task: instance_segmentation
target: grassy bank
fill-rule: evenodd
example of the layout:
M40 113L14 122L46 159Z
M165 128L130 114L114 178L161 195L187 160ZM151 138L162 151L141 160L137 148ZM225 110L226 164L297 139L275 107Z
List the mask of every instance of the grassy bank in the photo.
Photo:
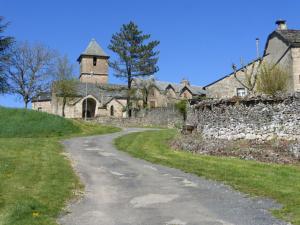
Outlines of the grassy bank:
M75 136L101 134L114 132L120 130L117 128L95 125L78 121L74 121L43 113L26 110L0 108L0 225L49 225L56 224L56 219L67 200L74 196L73 192L80 187L80 183L72 169L69 160L63 155L63 146L59 143L62 139Z
M131 134L121 137L116 140L116 144L119 149L127 152L133 156L144 159L151 162L177 168L181 170L211 179L221 181L232 186L233 188L252 195L270 197L283 205L282 209L273 211L274 215L285 220L297 225L300 225L300 165L292 166L272 164L262 163L229 158L197 155L181 151L175 151L169 148L167 142L177 134L174 130L163 130L161 131L151 131Z

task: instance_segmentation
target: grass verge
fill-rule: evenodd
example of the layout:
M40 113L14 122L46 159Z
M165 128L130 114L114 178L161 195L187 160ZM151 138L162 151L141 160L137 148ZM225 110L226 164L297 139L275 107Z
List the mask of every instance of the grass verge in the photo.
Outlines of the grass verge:
M73 171L69 161L63 153L63 147L60 143L61 139L77 136L103 134L119 131L117 128L70 120L44 113L22 110L0 108L0 216L0 225L52 225L57 224L56 219L67 200L73 197L75 189L80 189L81 185L77 177ZM5 129L9 130L6 134Z
M138 133L134 133L118 138L115 143L120 150L127 152L131 155L151 162L179 169L183 171L191 173L211 179L223 182L242 192L257 196L262 196L271 198L282 204L284 208L277 210L273 210L273 214L280 218L291 222L296 225L300 225L300 165L293 166L263 163L252 161L248 161L231 158L220 157L199 155L181 151L174 151L168 146L168 142L176 135L176 130L162 130L160 131L150 131Z

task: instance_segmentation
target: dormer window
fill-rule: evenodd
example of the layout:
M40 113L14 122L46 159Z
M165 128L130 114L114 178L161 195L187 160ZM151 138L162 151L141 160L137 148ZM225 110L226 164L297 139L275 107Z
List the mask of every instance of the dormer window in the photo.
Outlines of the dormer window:
M96 66L97 62L97 58L95 57L93 57L93 66Z

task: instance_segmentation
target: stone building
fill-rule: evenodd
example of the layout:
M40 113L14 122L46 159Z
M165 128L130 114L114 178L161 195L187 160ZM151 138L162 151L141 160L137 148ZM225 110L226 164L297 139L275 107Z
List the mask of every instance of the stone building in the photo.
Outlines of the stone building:
M281 66L289 72L290 76L288 83L288 92L296 92L300 91L300 30L287 29L287 25L285 20L281 20L276 21L277 29L270 34L267 39L264 50L264 54L261 58L262 62L266 62ZM223 77L218 80L211 83L203 87L207 92L207 97L220 98L226 98L236 96L243 96L248 94L246 89L235 79L234 74L235 73L231 73ZM260 59L256 59L245 66L249 69L256 69ZM241 67L237 72L237 77L241 80L245 80L245 75Z
M163 107L167 107L174 104L179 100L185 99L189 100L196 99L202 96L205 96L205 92L201 86L195 86L191 85L189 81L184 78L179 84L161 81L156 80L152 78L148 79L141 79L135 78L132 82L132 86L138 88L136 89L142 90L145 86L149 88L147 95L147 105L151 108Z
M109 57L93 38L84 52L79 56L78 61L80 65L80 73L79 78L80 82L77 87L77 95L69 99L65 107L65 115L67 118L102 117L117 117L119 118L126 117L127 93L127 86L123 85L108 83L109 74L108 73L108 61ZM158 81L152 78L150 79L133 79L132 84L136 91L132 99L133 108L137 110L146 106L153 108L160 107L165 107L181 99L188 99L197 98L205 94L204 88L197 86L192 86L187 80L183 80L180 84ZM54 92L50 93L40 93L32 102L32 109L50 113L58 115L62 115L62 98ZM142 91L146 88L147 92Z

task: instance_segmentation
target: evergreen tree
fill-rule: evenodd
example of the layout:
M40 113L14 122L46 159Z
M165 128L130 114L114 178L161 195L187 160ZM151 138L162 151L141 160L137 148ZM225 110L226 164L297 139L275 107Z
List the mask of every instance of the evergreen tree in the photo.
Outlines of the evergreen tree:
M0 94L8 91L8 86L7 81L5 76L5 72L8 66L9 57L10 57L9 51L9 47L11 46L14 41L15 40L11 37L7 37L2 35L7 27L8 25L8 23L3 23L4 18L0 16Z
M128 88L127 101L127 113L128 117L131 117L131 110L132 108L130 92L131 94L131 83L133 78L138 77L144 77L149 76L153 74L158 71L157 61L159 52L155 51L155 47L159 44L159 41L146 41L150 38L150 34L143 34L143 32L139 30L137 25L131 21L129 24L123 24L119 32L113 35L110 43L111 44L107 47L118 55L118 59L113 61L109 62L110 67L114 69L116 77L126 79Z

